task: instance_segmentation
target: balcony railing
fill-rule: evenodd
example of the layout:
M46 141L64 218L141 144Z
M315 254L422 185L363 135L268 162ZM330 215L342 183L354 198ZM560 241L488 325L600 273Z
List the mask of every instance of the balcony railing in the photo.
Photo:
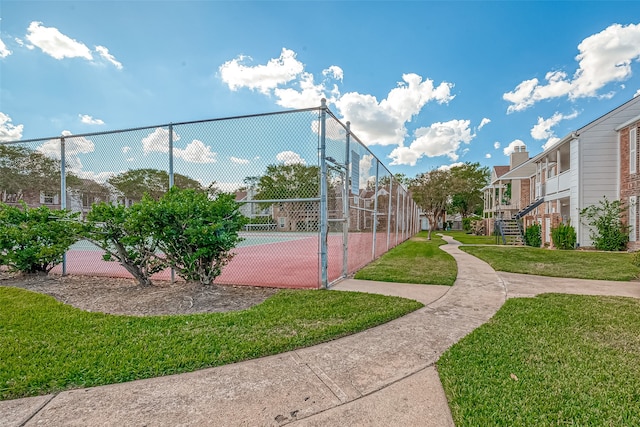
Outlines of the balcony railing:
M541 196L551 195L570 189L570 176L569 171L565 171L559 175L553 176L555 177L548 178L543 188L544 192Z

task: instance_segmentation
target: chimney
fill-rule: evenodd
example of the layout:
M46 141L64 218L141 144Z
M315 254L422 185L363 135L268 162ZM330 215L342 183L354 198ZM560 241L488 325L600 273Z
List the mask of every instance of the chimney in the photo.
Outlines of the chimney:
M526 148L525 144L515 146L513 151L510 156L510 170L511 170L529 160L529 154Z

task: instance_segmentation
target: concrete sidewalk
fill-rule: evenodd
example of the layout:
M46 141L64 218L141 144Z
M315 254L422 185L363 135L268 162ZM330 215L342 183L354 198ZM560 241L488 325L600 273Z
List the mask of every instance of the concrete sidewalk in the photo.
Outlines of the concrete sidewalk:
M457 242L445 236L449 244L440 247L457 259L458 277L453 287L429 286L346 280L335 286L336 290L352 290L401 296L422 301L427 306L408 315L364 332L315 346L273 356L190 373L92 388L67 391L59 394L0 402L0 426L91 426L96 425L119 426L278 426L288 424L300 426L398 426L402 425L451 426L453 422L434 364L445 350L493 316L505 301L507 293L503 280L488 264L459 250ZM517 282L517 277L508 276L509 282Z

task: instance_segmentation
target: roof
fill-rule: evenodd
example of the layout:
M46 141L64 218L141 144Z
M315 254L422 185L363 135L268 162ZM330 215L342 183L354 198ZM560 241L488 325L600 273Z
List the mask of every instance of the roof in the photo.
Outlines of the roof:
M498 178L510 171L510 166L506 165L508 166L494 166L494 170Z

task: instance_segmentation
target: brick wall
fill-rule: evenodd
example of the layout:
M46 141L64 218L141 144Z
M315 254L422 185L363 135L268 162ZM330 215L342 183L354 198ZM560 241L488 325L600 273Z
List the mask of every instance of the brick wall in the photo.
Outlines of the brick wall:
M640 159L636 140L636 174L631 174L629 168L629 147L630 142L629 137L631 127L640 127L640 121L639 121L625 128L620 131L620 200L627 205L630 196L637 196L640 200ZM629 242L628 248L631 250L640 250L640 241ZM636 232L639 237L638 229L640 225L640 221L636 217ZM629 224L628 211L625 214L624 222Z
M519 203L520 209L522 209L526 207L531 203L530 196L530 186L531 184L529 179L524 179L520 180L520 198Z

